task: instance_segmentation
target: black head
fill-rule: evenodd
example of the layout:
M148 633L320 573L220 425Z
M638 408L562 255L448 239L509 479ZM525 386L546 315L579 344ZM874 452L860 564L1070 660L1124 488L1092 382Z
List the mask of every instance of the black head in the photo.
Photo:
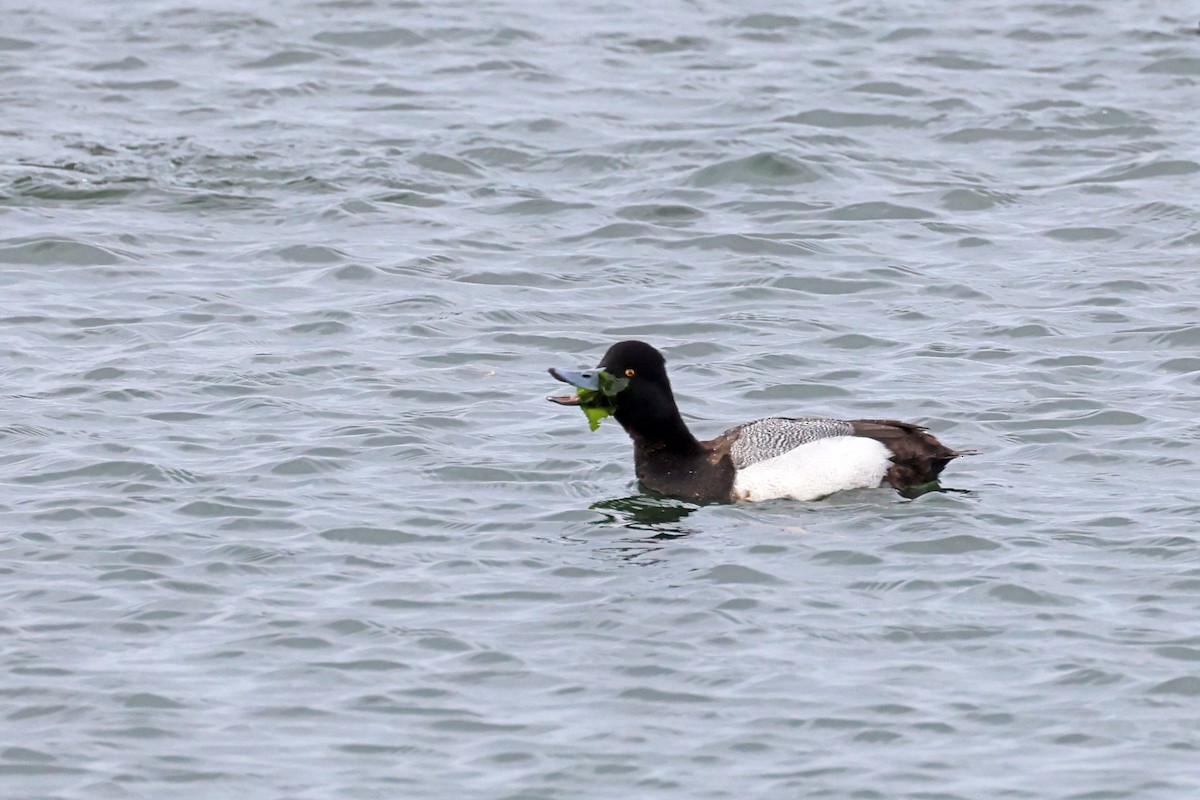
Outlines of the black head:
M605 375L622 385L616 394L609 394L611 414L633 438L647 446L665 445L670 450L694 449L696 441L687 429L678 411L667 374L663 355L655 348L643 342L630 340L614 344L604 355L596 369L585 372L551 369L550 373L559 380L592 391L603 390L601 383ZM563 405L579 405L579 398L570 396L548 398Z
M630 340L616 343L605 353L598 366L614 377L628 380L628 386L617 395L613 416L630 434L647 442L663 442L673 447L691 445L695 441L683 423L674 398L662 353L650 345L640 341Z
M643 342L630 340L618 343L609 348L595 369L581 372L552 368L549 373L558 380L592 392L602 391L611 400L614 411L625 406L638 406L657 403L674 407L674 401L665 367L665 359L657 349ZM579 405L579 398L573 395L547 398L564 405Z
M679 418L666 370L664 357L657 349L643 342L630 340L618 343L609 348L595 369L583 372L555 369L549 371L556 379L593 392L603 390L601 382L606 376L621 387L616 395L604 390L611 403L611 413L627 431L644 436L653 433L654 427ZM579 405L579 398L573 396L547 398L564 405Z
M630 390L636 384L660 387L670 397L671 391L663 354L652 346L641 341L630 340L620 342L610 347L598 364L598 368L603 369L615 378L624 378L630 381Z

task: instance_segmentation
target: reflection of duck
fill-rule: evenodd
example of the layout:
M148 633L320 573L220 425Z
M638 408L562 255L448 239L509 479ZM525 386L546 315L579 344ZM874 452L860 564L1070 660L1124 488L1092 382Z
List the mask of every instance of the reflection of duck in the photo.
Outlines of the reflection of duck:
M604 515L603 524L617 523L629 529L646 531L653 534L652 539L674 539L689 535L694 532L678 524L701 506L674 499L652 495L636 495L596 502L589 507Z
M885 483L908 493L935 481L950 459L972 452L948 449L919 425L891 420L845 420L814 418L766 418L740 425L709 441L698 441L686 427L674 399L661 352L641 341L624 341L611 347L595 370L580 372L551 369L553 377L580 388L596 391L601 388L601 372L628 382L612 397L613 415L633 440L636 474L643 487L661 494L701 502L757 501L778 498L810 500L848 489L875 487ZM579 405L579 396L548 398L563 405Z

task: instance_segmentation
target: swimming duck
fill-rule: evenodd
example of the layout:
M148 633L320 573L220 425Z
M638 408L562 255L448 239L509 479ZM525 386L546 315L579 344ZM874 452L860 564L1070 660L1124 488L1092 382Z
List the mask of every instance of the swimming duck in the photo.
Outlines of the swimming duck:
M683 421L673 395L663 355L651 345L633 340L613 344L594 370L579 372L550 368L552 377L581 389L610 392L611 413L633 440L636 477L644 487L659 494L701 502L759 501L778 498L812 500L848 489L877 487L885 483L907 492L934 482L950 460L973 451L957 451L946 447L919 425L893 420L771 417L744 423L708 441L697 440ZM562 405L581 405L581 397L576 395L547 398Z

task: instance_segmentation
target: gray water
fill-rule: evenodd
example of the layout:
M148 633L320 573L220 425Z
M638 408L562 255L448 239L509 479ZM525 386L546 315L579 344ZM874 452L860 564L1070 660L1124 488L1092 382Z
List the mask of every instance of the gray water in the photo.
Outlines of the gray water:
M246 4L51 2L3 10L0 58L0 794L7 798L1075 798L1189 798L1200 792L1200 176L1196 8L1173 3L853 3L790 5L362 2ZM884 488L814 502L702 507L637 495L628 441L611 419L591 434L581 413L544 402L557 388L545 368L592 366L611 342L633 336L665 350L685 417L701 437L767 414L897 417L927 424L947 445L984 451L947 469L943 491L909 501Z

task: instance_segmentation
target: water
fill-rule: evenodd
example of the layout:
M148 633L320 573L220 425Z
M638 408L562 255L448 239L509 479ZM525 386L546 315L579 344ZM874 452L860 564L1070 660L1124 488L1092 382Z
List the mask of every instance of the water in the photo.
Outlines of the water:
M13 798L578 798L582 797L1193 798L1200 789L1198 541L1200 318L1196 21L1160 4L849 3L742 10L728 5L364 2L275 4L61 3L6 9L0 45L0 296L2 608L0 795ZM770 413L900 417L925 423L949 445L984 451L947 469L948 492L907 501L886 490L850 492L819 502L703 507L636 496L628 441L610 421L591 434L579 412L547 404L549 366L589 367L615 339L643 337L665 350L685 415L700 436Z

